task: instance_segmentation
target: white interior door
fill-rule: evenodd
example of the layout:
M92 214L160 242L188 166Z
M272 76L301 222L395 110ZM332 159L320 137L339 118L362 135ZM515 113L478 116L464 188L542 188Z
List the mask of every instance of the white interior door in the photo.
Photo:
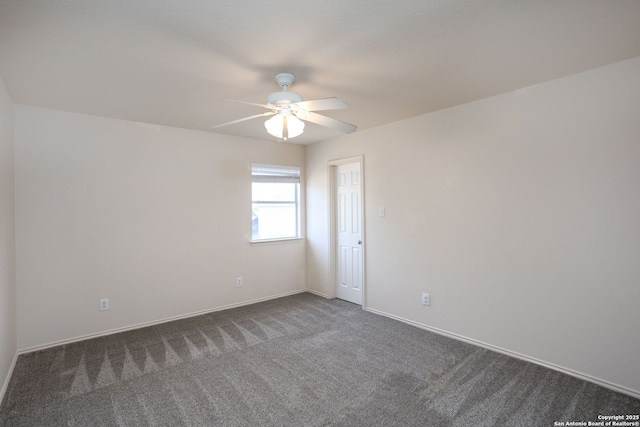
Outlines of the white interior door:
M360 162L336 165L335 170L336 174L335 178L336 192L335 210L336 240L337 245L336 252L336 279L337 285L336 294L337 298L361 305L363 297L362 292L363 283L362 210L362 176Z

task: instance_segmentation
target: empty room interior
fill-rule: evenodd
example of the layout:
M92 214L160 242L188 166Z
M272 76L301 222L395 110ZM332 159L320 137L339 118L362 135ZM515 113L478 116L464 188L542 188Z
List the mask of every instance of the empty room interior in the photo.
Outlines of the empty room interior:
M571 422L640 426L640 0L464 0L350 1L98 1L0 0L0 425L567 425Z

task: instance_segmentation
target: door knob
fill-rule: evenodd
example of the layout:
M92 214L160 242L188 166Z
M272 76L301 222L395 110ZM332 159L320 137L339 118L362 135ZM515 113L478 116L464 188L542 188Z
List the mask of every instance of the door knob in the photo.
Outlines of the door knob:
M358 244L361 245L362 243L361 239L360 241L359 239Z

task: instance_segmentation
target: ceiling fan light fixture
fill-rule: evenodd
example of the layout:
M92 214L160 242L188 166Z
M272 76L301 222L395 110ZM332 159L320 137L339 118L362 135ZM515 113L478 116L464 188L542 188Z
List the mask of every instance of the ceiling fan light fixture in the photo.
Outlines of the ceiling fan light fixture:
M265 121L265 127L270 135L280 139L287 139L296 137L302 134L305 126L304 122L299 119L295 116L291 114L291 112L287 110L282 110L280 114L277 114ZM285 137L284 132L285 122L286 122L287 134ZM284 113L286 111L289 113Z
M225 101L242 103L265 108L267 112L220 124L211 128L217 128L242 122L259 117L274 116L265 122L265 128L270 135L283 140L296 137L303 133L306 121L347 133L356 132L357 126L314 112L317 111L349 108L348 104L337 97L303 101L303 96L287 90L296 78L290 73L281 73L275 76L276 83L281 87L281 91L272 93L268 96L267 104L260 104L249 102L225 99Z

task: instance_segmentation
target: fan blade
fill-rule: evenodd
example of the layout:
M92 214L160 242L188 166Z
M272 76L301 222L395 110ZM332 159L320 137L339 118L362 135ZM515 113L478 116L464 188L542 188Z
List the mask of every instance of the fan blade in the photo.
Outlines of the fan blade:
M255 115L232 121L213 126L211 127L213 128L217 128L237 123L252 119L276 114L278 112L274 111L268 111L270 112L266 112L259 114Z
M300 115L296 114L298 118L317 124L335 129L345 133L352 133L356 131L357 127L358 126L348 123L319 114L311 112L306 112Z
M315 100L303 101L292 104L299 107L306 111L317 111L324 110L341 109L345 109L349 107L347 103L341 99L336 97L331 98L327 98Z
M223 101L228 102L233 102L240 103L257 106L270 109L273 109L273 106L268 105L264 104L260 104L251 102L236 100L227 99L223 99Z

